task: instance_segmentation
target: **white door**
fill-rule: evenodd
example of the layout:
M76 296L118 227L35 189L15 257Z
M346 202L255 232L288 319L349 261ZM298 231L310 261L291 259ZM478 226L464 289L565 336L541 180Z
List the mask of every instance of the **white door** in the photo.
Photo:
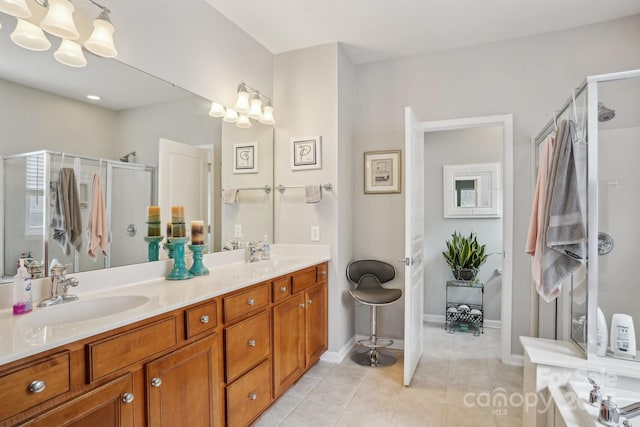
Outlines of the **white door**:
M405 113L405 241L405 285L404 289L405 305L404 340L404 386L409 385L423 352L423 330L424 280L422 259L423 255L424 227L424 166L423 162L424 146L424 131L411 108L406 106Z
M189 230L191 220L203 220L208 225L208 151L197 147L160 138L159 146L158 189L158 198L163 220L169 220L171 216L171 205L181 205L185 207L185 221Z

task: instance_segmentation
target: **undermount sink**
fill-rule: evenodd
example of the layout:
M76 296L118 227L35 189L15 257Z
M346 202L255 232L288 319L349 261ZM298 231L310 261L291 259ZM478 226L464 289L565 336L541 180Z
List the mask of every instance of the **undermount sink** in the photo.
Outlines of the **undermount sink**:
M272 259L268 260L262 260L258 262L252 263L247 264L254 270L261 273L270 273L278 268L282 268L294 265L298 261L291 259Z
M21 326L33 327L52 326L66 324L71 324L112 315L136 308L148 302L149 298L144 296L134 295L128 295L126 296L117 296L107 297L63 303L58 305L40 309L31 313L26 314L16 321Z

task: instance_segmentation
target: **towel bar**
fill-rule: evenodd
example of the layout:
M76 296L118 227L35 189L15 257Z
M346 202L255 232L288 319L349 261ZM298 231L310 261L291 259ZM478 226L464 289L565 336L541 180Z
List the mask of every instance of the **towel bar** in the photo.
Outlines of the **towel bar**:
M292 189L305 188L305 186L303 185L287 186L281 184L276 187L276 188L280 193L284 193L287 189ZM326 183L324 184L320 184L323 189L327 191L332 190L334 186L330 183Z

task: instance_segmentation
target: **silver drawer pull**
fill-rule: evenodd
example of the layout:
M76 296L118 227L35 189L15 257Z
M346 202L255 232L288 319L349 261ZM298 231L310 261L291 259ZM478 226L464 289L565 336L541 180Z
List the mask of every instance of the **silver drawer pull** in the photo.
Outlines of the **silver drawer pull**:
M251 298L247 300L247 304L250 306L256 305L255 304L255 299Z
M200 322L204 324L207 324L209 321L209 316L207 315L202 315L200 318Z
M248 342L249 347L255 347L256 345L256 341L254 339L250 339Z
M158 387L162 385L162 381L160 377L154 377L151 381L151 385L154 387Z
M256 400L257 398L257 397L256 393L252 393L254 392L250 393L249 392L248 398L251 400Z
M287 288L286 286L282 286L281 288L280 286L280 291L284 293L285 292L287 292Z
M42 380L35 380L29 384L29 391L32 393L40 393L44 391L46 387L46 382Z
M312 300L310 298L307 302L309 305L312 304Z
M302 302L299 306L302 308L305 308L305 304L303 303Z
M320 273L324 276L327 276L327 272L328 271L324 270Z
M122 401L125 403L132 403L134 399L134 395L131 393L124 393L122 397Z

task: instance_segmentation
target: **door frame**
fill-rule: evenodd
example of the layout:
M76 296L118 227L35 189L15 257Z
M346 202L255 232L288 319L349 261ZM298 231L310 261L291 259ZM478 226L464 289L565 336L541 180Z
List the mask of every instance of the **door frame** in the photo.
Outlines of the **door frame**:
M431 132L491 126L501 126L503 138L502 147L503 181L502 185L503 219L503 264L501 302L501 357L503 362L509 364L519 364L518 358L513 356L511 350L512 315L513 255L513 114L504 114L503 115L481 116L465 118L422 122L420 123L425 133Z

